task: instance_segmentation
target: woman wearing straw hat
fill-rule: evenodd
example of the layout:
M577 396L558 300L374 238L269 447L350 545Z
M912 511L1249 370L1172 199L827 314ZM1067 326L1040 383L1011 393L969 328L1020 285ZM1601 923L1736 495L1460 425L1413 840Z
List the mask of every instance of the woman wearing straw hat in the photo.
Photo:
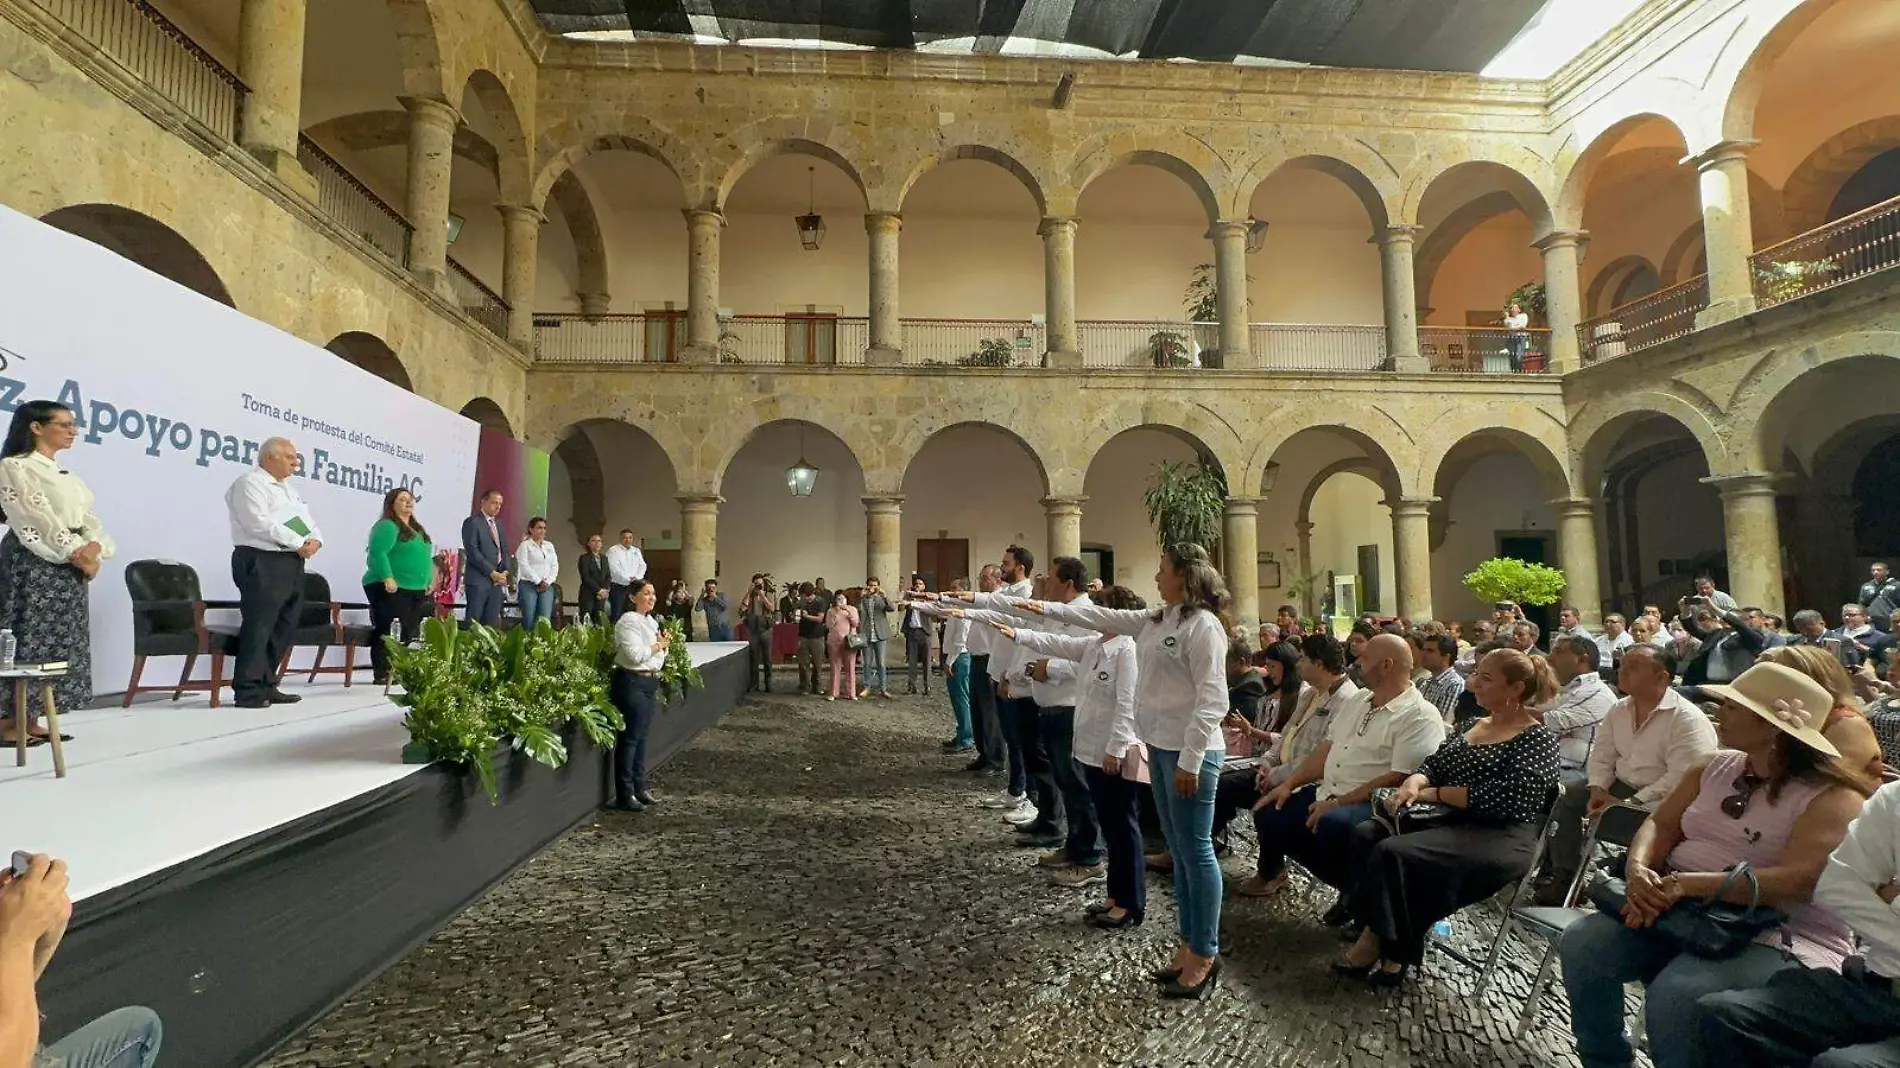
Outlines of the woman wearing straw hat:
M1657 1068L1690 1068L1698 1064L1699 997L1719 991L1756 986L1780 968L1803 965L1836 969L1853 950L1853 935L1841 920L1811 902L1814 885L1866 796L1858 776L1840 767L1837 750L1820 731L1834 702L1828 692L1811 678L1779 663L1757 664L1726 685L1704 685L1701 693L1718 702L1717 729L1723 748L1687 774L1638 831L1627 855L1627 905L1621 918L1596 912L1569 926L1559 944L1580 1061L1587 1068L1630 1065L1634 1056L1624 1028L1623 984L1644 981L1650 1058ZM1656 929L1657 918L1684 900L1703 900L1720 891L1730 867L1745 860L1758 878L1761 903L1787 913L1787 922L1736 953L1718 960L1697 956ZM1751 891L1746 880L1736 880L1724 899L1747 905Z

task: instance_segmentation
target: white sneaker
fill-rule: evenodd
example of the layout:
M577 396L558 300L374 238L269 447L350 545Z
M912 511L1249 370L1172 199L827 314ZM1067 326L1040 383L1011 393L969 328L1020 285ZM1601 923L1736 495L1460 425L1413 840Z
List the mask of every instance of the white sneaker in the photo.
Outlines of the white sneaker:
M981 807L999 809L1015 809L1024 799L1024 795L1010 793L1006 790L982 799L979 803Z
M1016 826L1023 826L1035 822L1039 817L1039 812L1034 804L1025 798L1017 807L1005 813L1004 820L1009 823Z

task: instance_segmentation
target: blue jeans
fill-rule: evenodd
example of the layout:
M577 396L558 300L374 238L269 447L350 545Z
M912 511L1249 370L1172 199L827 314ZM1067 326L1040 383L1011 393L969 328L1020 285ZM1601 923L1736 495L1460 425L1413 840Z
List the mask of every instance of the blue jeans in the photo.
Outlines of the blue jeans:
M156 1013L144 1007L123 1007L98 1018L45 1048L46 1055L63 1059L63 1068L150 1068L156 1061L162 1038L162 1024Z
M708 623L708 642L729 642L733 640L733 629L728 623L716 626Z
M1697 1001L1709 993L1761 986L1773 973L1796 965L1776 949L1756 943L1728 960L1711 960L1677 950L1674 943L1650 929L1629 929L1620 920L1594 913L1573 923L1560 938L1559 949L1579 1058L1585 1068L1625 1068L1633 1063L1633 1052L1624 1027L1624 983L1641 980L1647 987L1645 1014L1650 1059L1656 1068L1694 1068L1701 1063L1698 1048L1703 1012Z
M532 631L536 626L537 621L543 619L552 620L555 599L554 588L551 583L546 591L538 590L533 584L523 582L517 589L517 597L522 617L521 625L526 629Z
M885 655L887 640L867 641L862 653L862 665L860 673L860 686L862 690L879 693L888 692L888 675Z
M1224 752L1209 751L1198 773L1198 787L1194 798L1183 797L1176 792L1173 783L1181 752L1149 746L1152 791L1174 863L1174 880L1181 939L1195 953L1204 957L1218 956L1218 928L1224 886L1211 839L1214 804Z
M955 744L961 746L974 744L973 723L971 708L971 655L964 651L951 663L947 687L956 724Z

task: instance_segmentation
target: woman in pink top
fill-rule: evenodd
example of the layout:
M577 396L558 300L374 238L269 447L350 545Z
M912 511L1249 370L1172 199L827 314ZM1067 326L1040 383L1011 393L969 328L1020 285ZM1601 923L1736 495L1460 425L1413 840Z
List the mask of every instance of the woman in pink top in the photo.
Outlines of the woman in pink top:
M844 592L838 592L832 607L826 611L824 619L826 627L828 656L831 669L830 700L834 700L839 696L841 684L847 699L857 700L856 673L857 653L846 645L847 636L857 633L860 623L859 611L850 604Z
M1634 1061L1625 1030L1623 985L1632 981L1645 982L1650 1061L1658 1068L1695 1068L1699 1063L1700 997L1720 991L1758 986L1773 972L1798 964L1835 969L1853 949L1853 936L1845 924L1812 901L1814 885L1866 796L1859 777L1839 765L1837 749L1820 732L1834 701L1814 679L1777 663L1751 667L1730 685L1703 686L1703 693L1720 701L1717 726L1723 748L1691 771L1651 815L1631 842L1627 862L1628 904L1621 918L1596 912L1566 929L1559 946L1579 1057L1585 1068L1624 1068ZM1728 867L1747 861L1759 879L1761 902L1788 913L1789 921L1732 957L1713 961L1687 952L1653 928L1658 917L1684 900L1703 899L1719 891ZM1738 880L1724 899L1746 905L1751 895L1746 880Z

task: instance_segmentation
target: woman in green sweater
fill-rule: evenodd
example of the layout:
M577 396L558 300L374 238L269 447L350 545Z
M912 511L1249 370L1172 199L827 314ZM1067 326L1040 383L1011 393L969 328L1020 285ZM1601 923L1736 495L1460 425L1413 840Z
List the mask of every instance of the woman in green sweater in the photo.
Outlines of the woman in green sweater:
M401 640L408 642L417 639L435 574L432 546L425 529L414 517L414 497L407 488L395 488L385 495L381 517L369 533L366 571L363 583L370 609L372 625L378 637L372 644L372 660L375 683L388 684L389 666L387 650L380 636L390 634L394 621L401 623Z

